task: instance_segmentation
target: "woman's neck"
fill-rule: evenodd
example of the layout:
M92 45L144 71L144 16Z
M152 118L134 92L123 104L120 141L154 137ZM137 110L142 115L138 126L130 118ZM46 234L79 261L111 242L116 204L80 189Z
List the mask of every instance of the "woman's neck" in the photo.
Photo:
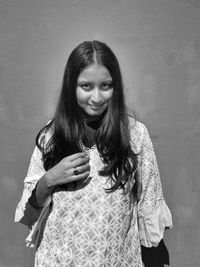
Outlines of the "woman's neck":
M85 121L85 135L83 139L83 143L86 147L90 148L95 144L96 140L95 135L99 127L101 126L102 120L105 114L105 112L99 116L93 116L89 115L84 112L82 113Z
M87 126L92 128L95 129L99 128L102 122L103 117L104 117L106 112L103 113L103 114L96 116L92 116L83 111L83 115Z

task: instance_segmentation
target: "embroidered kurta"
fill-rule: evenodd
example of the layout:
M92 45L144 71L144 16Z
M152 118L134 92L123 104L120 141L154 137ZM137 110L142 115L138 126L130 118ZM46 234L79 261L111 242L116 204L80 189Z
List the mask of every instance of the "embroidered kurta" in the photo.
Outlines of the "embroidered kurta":
M28 172L24 182L24 188L22 197L16 209L15 220L25 224L29 227L30 233L27 239L27 245L32 245L35 243L36 250L35 259L35 267L142 267L141 250L141 244L146 247L157 246L163 236L166 227L171 228L172 224L171 214L164 200L157 162L150 137L147 128L140 122L130 119L130 125L131 145L134 152L138 154L140 172L142 187L141 197L138 203L135 202L132 190L134 183L134 179L130 180L126 187L126 194L121 188L112 193L106 193L105 189L111 187L111 181L106 177L100 176L98 172L104 165L95 145L89 149L83 146L83 150L87 151L89 155L91 168L89 177L87 181L79 182L75 188L73 185L60 186L56 187L51 196L51 207L47 206L45 218L41 224L41 218L38 220L41 210L33 207L28 201L36 184L45 172L43 165L41 151L36 147L32 156ZM32 234L38 225L40 232L36 242L32 240L33 236ZM46 139L50 138L46 135Z

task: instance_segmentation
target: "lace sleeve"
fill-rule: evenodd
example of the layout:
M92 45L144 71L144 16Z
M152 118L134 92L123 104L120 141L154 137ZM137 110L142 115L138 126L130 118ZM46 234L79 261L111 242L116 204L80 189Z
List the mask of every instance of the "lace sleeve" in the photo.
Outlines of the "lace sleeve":
M146 247L157 246L163 237L165 228L172 228L172 219L170 211L165 202L163 195L159 172L156 158L153 147L147 128L144 125L144 131L143 131L141 148L140 163L141 173L142 191L140 200L138 204L138 215L139 229L141 244Z
M39 147L35 147L30 163L28 170L27 175L24 181L24 187L21 199L17 206L15 214L15 222L19 222L25 224L30 230L38 218L41 211L40 209L37 209L30 205L29 200L30 197L34 188L35 188L36 184L41 177L42 177L45 172L43 165L42 158L42 154L38 148Z

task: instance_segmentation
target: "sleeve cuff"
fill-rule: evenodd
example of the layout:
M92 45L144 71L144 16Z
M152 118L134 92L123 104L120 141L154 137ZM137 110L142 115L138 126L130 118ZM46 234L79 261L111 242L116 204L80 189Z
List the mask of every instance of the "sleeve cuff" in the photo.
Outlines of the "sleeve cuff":
M139 229L141 245L145 246L146 247L153 247L151 246L157 247L159 243L163 238L165 229L168 228L172 228L172 218L171 213L169 209L166 204L164 199L163 199L159 201L157 206L156 206L152 212L144 216L139 216Z

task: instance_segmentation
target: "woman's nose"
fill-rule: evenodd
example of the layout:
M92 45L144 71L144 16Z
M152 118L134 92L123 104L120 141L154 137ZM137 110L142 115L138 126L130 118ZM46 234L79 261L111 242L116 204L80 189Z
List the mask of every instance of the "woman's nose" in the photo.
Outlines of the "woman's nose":
M99 88L94 88L94 91L93 89L91 100L96 103L98 103L102 101L102 96L100 91Z

